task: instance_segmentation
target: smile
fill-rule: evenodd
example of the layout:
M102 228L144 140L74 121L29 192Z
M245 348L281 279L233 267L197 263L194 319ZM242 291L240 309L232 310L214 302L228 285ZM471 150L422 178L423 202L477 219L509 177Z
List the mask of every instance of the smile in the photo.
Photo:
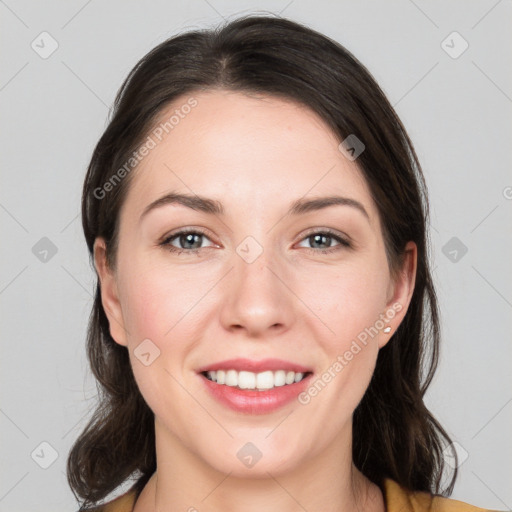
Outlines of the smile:
M239 413L258 415L271 413L297 401L298 395L306 389L310 382L313 374L313 368L282 359L266 359L258 361L245 358L236 358L217 362L200 368L196 371L204 385L206 393L219 404L226 408Z

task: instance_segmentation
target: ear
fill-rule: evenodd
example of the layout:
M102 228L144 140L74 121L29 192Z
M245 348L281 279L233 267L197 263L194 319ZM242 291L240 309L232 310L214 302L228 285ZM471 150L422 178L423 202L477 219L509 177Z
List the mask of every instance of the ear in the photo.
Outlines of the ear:
M379 348L383 347L397 330L407 311L414 291L416 278L417 262L417 245L410 240L406 245L404 250L402 267L395 279L392 279L388 290L388 299L383 317L389 319L385 326L391 328L389 333L383 332L379 339Z
M121 305L119 300L115 272L108 266L106 256L106 244L103 238L98 237L95 241L94 246L94 262L100 285L101 298L103 307L109 322L110 332L113 339L120 345L127 346L126 332Z

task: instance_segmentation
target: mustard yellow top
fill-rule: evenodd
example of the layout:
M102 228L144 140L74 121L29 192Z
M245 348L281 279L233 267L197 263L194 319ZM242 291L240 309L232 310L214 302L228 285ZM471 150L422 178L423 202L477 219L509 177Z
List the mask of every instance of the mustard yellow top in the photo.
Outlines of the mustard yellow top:
M425 492L412 492L405 489L392 479L384 479L383 492L386 509L387 512L483 512L490 509L482 509L457 500L435 496ZM102 507L95 509L99 512L133 512L136 499L136 491L131 491L120 496Z

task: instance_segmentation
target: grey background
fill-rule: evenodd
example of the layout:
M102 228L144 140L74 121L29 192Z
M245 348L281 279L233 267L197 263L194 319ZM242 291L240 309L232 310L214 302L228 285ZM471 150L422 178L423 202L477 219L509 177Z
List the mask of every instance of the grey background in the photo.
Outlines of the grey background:
M429 185L432 208L432 249L444 338L440 368L426 399L429 406L457 443L463 460L453 498L500 510L512 508L512 424L511 327L512 195L511 150L512 75L510 33L512 13L511 1L456 1L330 2L323 0L244 1L194 0L179 3L161 0L45 2L0 1L2 51L0 73L2 185L0 195L0 216L2 231L2 258L0 268L0 296L2 333L0 430L2 441L0 488L0 511L71 511L77 508L64 476L66 456L94 404L95 386L85 359L84 340L94 283L79 217L81 185L91 151L106 125L108 109L120 84L136 61L163 39L186 29L209 26L227 18L264 9L307 24L342 43L369 68L398 111L415 145ZM49 51L52 41L42 33L46 30L59 45L56 51L44 60L38 52ZM463 40L448 36L456 30L470 46L455 59L444 50L459 54Z

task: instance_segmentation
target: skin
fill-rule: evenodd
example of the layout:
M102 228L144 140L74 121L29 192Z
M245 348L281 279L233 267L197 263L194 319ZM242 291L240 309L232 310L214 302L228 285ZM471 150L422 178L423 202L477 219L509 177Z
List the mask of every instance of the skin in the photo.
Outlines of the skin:
M342 156L337 138L314 112L289 100L216 90L193 94L198 103L137 167L121 212L117 264L114 270L106 265L104 239L96 239L94 255L112 338L127 348L140 391L155 415L157 469L136 503L135 512L192 510L209 511L310 511L385 510L382 492L354 467L352 459L352 415L369 384L379 350L387 343L405 315L414 288L417 252L414 242L407 243L403 268L394 280L389 271L377 208L356 162ZM347 351L360 332L374 324L395 303L403 308L387 323L392 329L390 334L379 331L325 388L305 406L295 400L274 413L258 415L236 413L211 398L196 371L199 367L229 358L243 357L258 360L272 356L312 367L317 377ZM170 191L201 195L223 202L224 215L213 215L172 204L153 210L140 220L144 207ZM290 203L304 196L308 199L336 194L362 202L369 218L351 206L335 206L294 216L286 215ZM203 228L208 233L189 242L174 238L172 245L184 251L177 255L158 242L184 227ZM160 350L160 355L147 367L134 356L134 349L147 338ZM254 238L264 251L250 264L235 251L248 235ZM258 447L263 457L250 469L236 457L239 449L249 441ZM334 239L314 243L309 231L321 232L328 227L354 243L349 249ZM178 99L161 114L164 120L189 97ZM334 253L321 251L336 246ZM191 255L191 247L202 247Z

